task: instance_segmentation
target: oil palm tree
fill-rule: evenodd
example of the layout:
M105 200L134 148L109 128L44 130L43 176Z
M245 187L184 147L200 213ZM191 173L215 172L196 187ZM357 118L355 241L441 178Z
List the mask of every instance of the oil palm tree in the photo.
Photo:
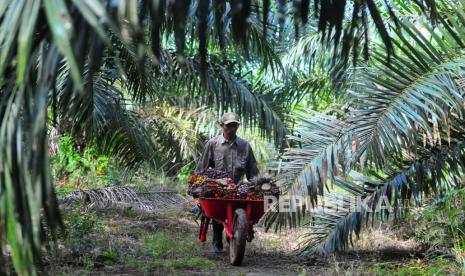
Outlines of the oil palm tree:
M222 91L218 87L234 88L230 94L244 114L265 114L256 110L266 107L264 100L250 92L220 63L209 58L208 51L217 46L226 53L224 25L230 24L231 37L249 53L265 53L248 48L248 42L259 37L248 20L256 10L261 11L262 27L266 35L268 15L275 9L283 11L286 1L273 5L268 1L215 1L213 6L208 0L192 1L187 0L165 1L92 1L37 0L33 1L4 1L0 3L0 119L0 240L2 249L8 244L12 249L14 266L19 274L32 274L43 241L45 227L54 236L61 226L56 198L50 179L47 149L47 129L49 125L49 114L60 120L64 118L72 123L74 133L84 132L87 139L96 143L103 149L116 155L124 166L137 166L143 160L155 163L150 149L154 148L143 127L139 127L137 116L123 106L126 99L141 103L151 97L163 97L162 93L152 87L156 78L176 80L176 76L195 76L206 87L194 86L194 91ZM388 53L392 51L391 41L374 0L347 2L316 0L314 11L318 18L318 28L334 44L356 44L359 40L354 35L354 29L366 28L367 10L382 37ZM309 1L294 1L298 25L307 21L310 8ZM278 121L271 112L266 112L261 125L279 131ZM217 43L208 43L207 27L214 17ZM173 58L173 52L163 47L163 38L175 44L176 67L165 61ZM192 53L185 54L186 38L198 44L199 58ZM434 1L415 1L423 9L435 15ZM191 36L186 28L194 16L197 21ZM345 8L354 10L348 23L344 19ZM213 73L222 77L220 81L207 78ZM221 106L221 97L216 97L217 106ZM268 49L263 44L255 49ZM208 99L211 94L205 93L203 99ZM148 64L155 65L147 71ZM269 58L264 64L274 61ZM365 46L369 41L365 35ZM173 76L166 72L177 72Z
M398 203L398 199L419 203L424 196L433 193L441 193L448 189L461 186L464 170L463 150L464 134L463 128L464 112L463 67L464 37L461 31L465 25L463 14L464 3L444 2L437 10L448 11L439 18L437 27L433 29L425 17L416 15L401 19L396 23L402 28L393 30L394 55L389 62L383 57L386 50L382 45L376 46L369 62L364 67L356 68L356 79L349 87L346 98L350 100L348 111L343 113L316 113L303 114L295 135L288 138L300 146L288 149L280 166L282 184L290 194L307 195L312 199L295 213L287 214L273 212L267 213L266 222L268 227L294 226L303 222L308 229L302 249L304 254L332 254L345 249L352 240L352 235L358 235L363 224L373 223L376 218L387 219L390 214L399 215L402 209ZM369 207L376 207L384 196L393 204L394 211L369 212ZM355 197L362 197L367 204L357 211L348 208ZM317 195L325 195L324 200L319 200ZM323 211L317 209L318 206L326 206Z

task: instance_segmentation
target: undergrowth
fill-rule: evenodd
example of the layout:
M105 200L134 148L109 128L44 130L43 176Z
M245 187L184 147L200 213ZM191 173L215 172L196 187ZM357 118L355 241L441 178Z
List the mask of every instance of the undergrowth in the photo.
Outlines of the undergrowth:
M57 154L51 157L52 173L54 179L56 183L56 190L58 194L63 194L76 188L95 188L104 187L120 180L121 177L117 169L108 156L99 154L95 148L90 145L86 147L82 153L78 151L74 144L73 139L70 135L63 135L58 141L58 149Z
M374 264L370 267L366 267L359 269L359 273L364 274L384 276L384 275L407 276L440 275L460 275L460 271L455 267L451 265L450 261L440 257L436 258L428 259L421 259L413 260L409 261L404 264L400 265L398 264L394 265L390 263L378 263Z
M177 233L168 233L163 231L144 236L144 241L142 247L141 245L142 252L150 257L146 261L140 260L136 263L144 268L145 271L162 270L172 271L179 269L187 269L204 270L214 268L214 264L211 260L198 256L201 255L202 247L199 247L195 238L191 235L183 235L175 236Z
M465 188L450 191L439 198L433 200L425 207L417 211L410 212L410 215L400 223L402 231L406 238L413 238L422 244L426 249L427 257L442 256L453 260L462 270L465 274Z

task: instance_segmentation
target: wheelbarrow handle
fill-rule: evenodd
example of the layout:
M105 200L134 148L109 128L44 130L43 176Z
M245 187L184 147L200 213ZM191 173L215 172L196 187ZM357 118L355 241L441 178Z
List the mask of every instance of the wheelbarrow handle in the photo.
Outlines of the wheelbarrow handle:
M201 220L199 235L199 241L204 242L206 241L207 232L210 221L210 218L208 218L204 215L202 215Z

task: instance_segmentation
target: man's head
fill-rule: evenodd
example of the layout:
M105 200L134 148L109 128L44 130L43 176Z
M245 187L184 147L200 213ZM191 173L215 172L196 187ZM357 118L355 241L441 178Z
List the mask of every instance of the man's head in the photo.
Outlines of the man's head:
M238 128L240 124L240 120L239 116L235 113L231 112L230 112L223 114L223 115L221 119L221 126L223 130L224 135L228 138L234 138L236 134Z

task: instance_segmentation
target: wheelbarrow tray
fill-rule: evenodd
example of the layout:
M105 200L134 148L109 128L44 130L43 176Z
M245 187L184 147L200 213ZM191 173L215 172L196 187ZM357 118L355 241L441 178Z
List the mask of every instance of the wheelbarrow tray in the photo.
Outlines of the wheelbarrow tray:
M222 223L226 231L230 247L230 261L232 265L240 265L244 256L246 241L251 241L254 237L253 225L264 215L264 200L258 200L233 199L215 198L199 198L199 203L203 211L199 234L199 240L203 242L206 241L206 235L210 219L215 219Z
M199 202L205 214L209 218L224 221L228 219L228 209L231 208L231 215L235 209L241 208L245 210L247 214L248 221L257 221L263 216L264 212L264 201L262 200L231 199L215 198L199 198Z

